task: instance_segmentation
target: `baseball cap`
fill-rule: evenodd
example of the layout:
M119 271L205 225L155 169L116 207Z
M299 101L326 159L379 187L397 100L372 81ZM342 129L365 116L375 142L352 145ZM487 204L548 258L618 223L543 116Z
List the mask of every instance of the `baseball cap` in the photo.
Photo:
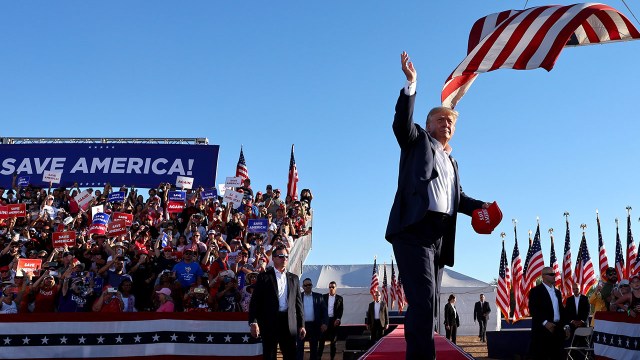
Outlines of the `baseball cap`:
M157 291L155 292L159 294L165 294L163 295L170 296L171 294L171 290L168 288L163 288Z
M209 234L214 234L215 236L216 232L216 231L212 229L213 230L210 230L206 233Z
M619 286L628 286L630 285L629 280L625 279L624 279L619 282Z
M503 217L502 212L495 201L486 208L477 209L473 211L471 223L474 230L475 231L480 234L490 234L500 223Z

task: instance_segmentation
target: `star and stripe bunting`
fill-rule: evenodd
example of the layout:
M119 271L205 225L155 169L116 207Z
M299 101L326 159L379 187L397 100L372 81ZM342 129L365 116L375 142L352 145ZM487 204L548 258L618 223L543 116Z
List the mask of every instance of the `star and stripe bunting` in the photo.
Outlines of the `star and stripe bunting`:
M503 68L521 70L540 68L551 70L564 47L640 39L640 33L625 16L610 6L594 3L583 3L565 6L556 5L534 7L520 11L511 10L489 15L477 20L470 32L466 57L450 75L446 81L441 94L442 105L454 108L479 74Z
M610 359L636 359L640 353L640 319L631 317L626 314L614 312L599 311L594 314L595 320L594 332L592 336L592 341L595 354L597 358Z

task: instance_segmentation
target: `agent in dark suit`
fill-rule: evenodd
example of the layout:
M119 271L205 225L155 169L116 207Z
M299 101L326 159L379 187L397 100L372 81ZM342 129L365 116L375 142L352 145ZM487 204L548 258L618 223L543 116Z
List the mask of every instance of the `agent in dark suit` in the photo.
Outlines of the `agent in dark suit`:
M456 220L458 212L470 215L476 210L490 205L466 196L461 188L456 161L449 155L451 149L449 142L455 131L458 112L445 107L437 107L431 110L427 117L426 130L413 122L413 113L417 72L404 51L401 56L402 68L407 80L405 87L400 93L395 109L393 130L401 150L397 191L391 211L385 237L392 244L409 307L405 317L406 358L423 360L435 358L435 349L433 337L434 319L437 315L437 301L443 266L453 266Z
M326 331L328 323L327 308L321 293L312 292L313 285L311 279L305 278L303 281L303 287L304 291L302 295L303 304L306 335L304 339L298 339L297 346L297 360L304 360L304 342L308 340L310 351L310 359L317 359L318 342L322 334Z
M480 301L475 303L474 310L474 321L478 320L479 328L479 337L480 341L485 342L486 340L486 328L489 314L491 311L488 301L486 303L484 294L480 294Z
M555 274L553 268L549 267L545 267L542 271L542 283L530 290L528 301L528 305L532 319L531 332L530 354L535 359L565 359L566 355L563 350L563 342L569 335L569 329L568 325L563 327L565 323L564 318L564 310L562 304L562 299L560 291L554 287L555 281Z
M338 329L341 324L341 320L344 310L343 297L337 294L337 288L335 280L329 283L329 293L322 296L327 306L328 326L327 330L322 335L322 336L318 349L319 360L321 358L324 350L325 341L330 341L330 359L334 360L336 352L337 332Z
M457 329L460 325L459 316L455 307L456 298L452 293L449 297L448 302L445 306L444 311L444 322L446 333L446 338L450 340L455 344L456 342Z
M378 341L383 335L384 330L388 329L389 322L387 305L385 301L381 300L381 296L379 291L376 291L374 295L375 297L375 301L370 303L368 308L367 317L367 328L371 333L371 338L373 342Z
M580 294L578 285L574 283L572 287L574 296L568 298L565 303L565 318L569 325L572 335L576 328L587 326L590 312L590 305L587 297Z
M263 359L276 359L278 343L284 360L295 359L296 353L296 335L303 339L306 334L303 316L303 306L298 277L285 269L288 262L288 250L283 246L277 246L272 255L274 266L259 274L253 290L249 308L249 320L251 335L255 338L262 335L263 351Z

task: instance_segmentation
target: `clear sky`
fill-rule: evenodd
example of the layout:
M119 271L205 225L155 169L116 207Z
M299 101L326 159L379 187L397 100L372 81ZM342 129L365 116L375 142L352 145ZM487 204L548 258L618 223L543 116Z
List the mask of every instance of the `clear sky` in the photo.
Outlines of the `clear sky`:
M524 1L472 0L464 1L302 1L127 1L3 2L0 6L0 102L1 136L122 137L207 137L211 143L221 145L217 180L233 175L242 143L254 189L263 190L267 183L285 189L291 144L295 142L300 188L311 188L314 195L314 246L306 264L361 264L391 260L392 248L383 238L396 186L399 150L391 129L395 101L404 81L398 56L405 49L411 56L419 75L415 120L422 125L428 109L439 104L441 87L449 74L465 56L469 29L475 20L490 13L524 6ZM639 41L565 49L551 72L502 70L480 75L457 107L461 114L452 144L467 195L500 204L505 218L492 235L475 235L466 216L459 217L455 270L488 282L497 276L500 252L500 232L507 232L506 245L509 259L513 245L512 219L517 217L520 251L526 252L528 229L535 230L536 216L540 216L545 262L549 261L549 228L556 228L556 252L561 259L565 228L563 212L570 211L573 262L579 246L580 223L586 223L589 249L597 266L596 207L600 212L609 260L613 262L615 246L615 217L625 220L627 204L638 208L632 212L633 231L639 231L640 199L637 163L640 147L637 108ZM621 0L608 3L630 17ZM528 6L546 5L539 1L529 1ZM623 221L622 242L627 224Z

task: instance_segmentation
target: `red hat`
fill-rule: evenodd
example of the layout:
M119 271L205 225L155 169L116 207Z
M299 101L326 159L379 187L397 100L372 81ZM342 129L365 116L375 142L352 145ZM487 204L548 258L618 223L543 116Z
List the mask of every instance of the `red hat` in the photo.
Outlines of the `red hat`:
M487 209L483 208L474 210L472 214L472 226L477 233L482 234L490 234L498 226L501 221L503 217L502 212L495 201L486 208Z

